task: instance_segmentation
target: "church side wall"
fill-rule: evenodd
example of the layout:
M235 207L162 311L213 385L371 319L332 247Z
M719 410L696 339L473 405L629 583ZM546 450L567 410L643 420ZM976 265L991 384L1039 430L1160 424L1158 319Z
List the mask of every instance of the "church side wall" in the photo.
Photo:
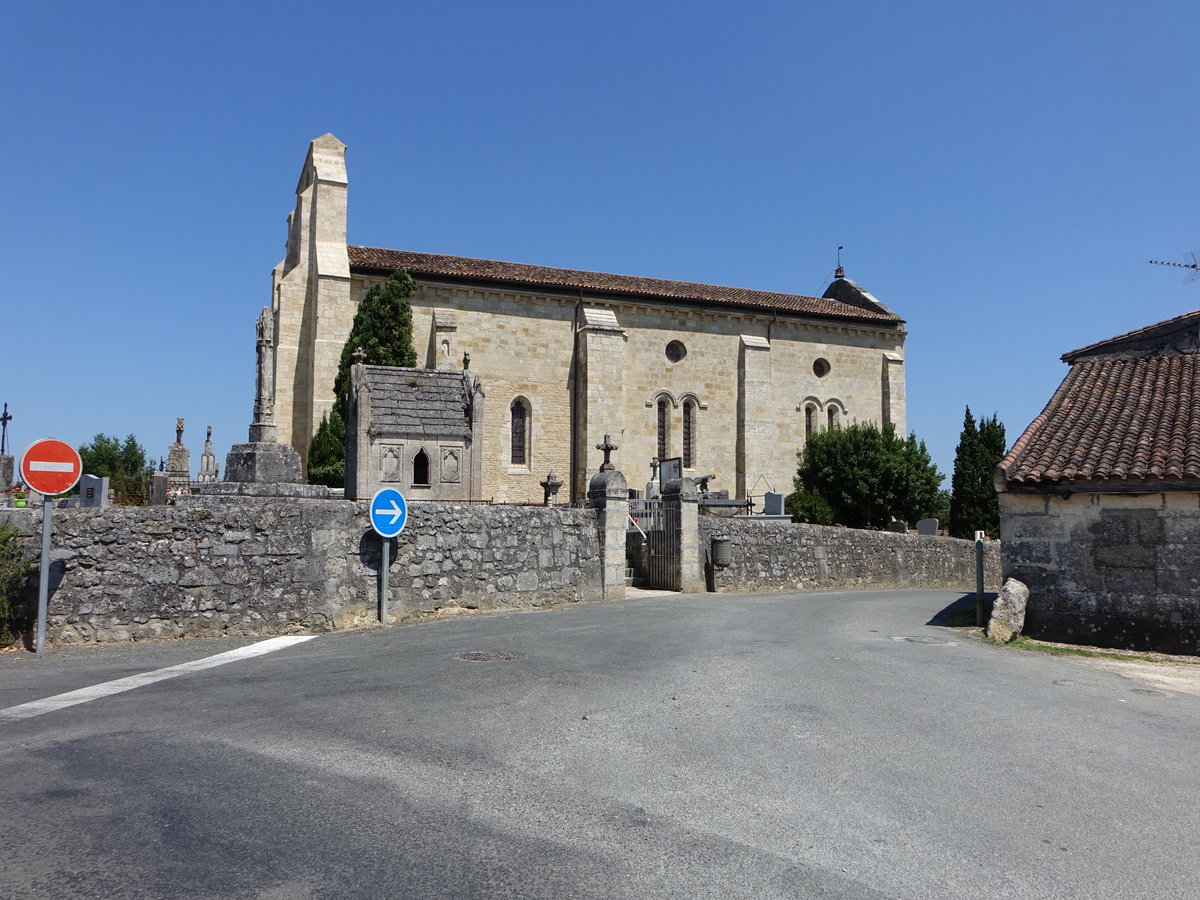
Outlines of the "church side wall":
M48 638L53 643L101 642L173 637L323 632L365 625L377 621L380 540L370 528L365 503L292 499L234 502L224 498L189 497L178 506L55 510ZM517 507L462 507L432 503L413 503L405 532L393 543L390 577L391 615L397 618L448 608L515 608L603 599L596 511ZM6 510L0 516L28 532L30 552L40 546L41 517L30 510Z
M552 470L565 480L571 470L572 390L582 391L580 432L585 468L575 479L582 485L598 470L601 455L592 448L608 430L621 449L615 459L629 475L630 487L644 489L657 448L657 398L667 395L671 404L669 456L682 455L683 401L690 396L697 402L696 463L685 475L717 474L713 488L759 495L770 489L789 492L805 437L805 404L816 404L818 429L828 428L828 411L835 408L839 423L881 421L886 410L904 433L903 332L770 316L589 301L585 306L611 308L624 335L619 337L584 332L583 362L590 352L596 372L574 371L576 300L549 295L423 284L414 298L414 339L421 364L460 367L466 351L486 393L481 497L502 502L537 502L543 498L539 482ZM743 335L765 339L770 334L770 350L757 351L759 372L750 383L755 405L754 426L744 446L745 472L738 480L739 391ZM510 405L519 396L531 405L529 466L511 465ZM358 301L376 279L354 277L345 325L347 332ZM688 353L676 363L666 358L666 346L675 339L683 343ZM435 325L434 310L447 310L454 319L453 331ZM828 375L817 377L812 367L819 358L829 363ZM442 341L454 358L443 361ZM886 363L888 353L900 360ZM612 357L616 367L602 363Z

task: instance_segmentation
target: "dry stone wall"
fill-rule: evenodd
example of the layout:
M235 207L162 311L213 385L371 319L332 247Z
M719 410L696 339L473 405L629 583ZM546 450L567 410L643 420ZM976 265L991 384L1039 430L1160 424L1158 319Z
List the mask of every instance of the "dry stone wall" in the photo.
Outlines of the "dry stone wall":
M365 502L309 500L232 500L226 497L192 497L178 506L55 510L47 639L54 643L102 642L172 637L317 632L354 627L377 620L380 540L370 528ZM594 511L512 507L463 507L413 503L405 532L391 544L390 613L395 619L447 607L484 608L525 607L602 598L599 550ZM11 510L0 515L28 532L31 552L40 551L41 510Z
M778 591L812 589L937 588L975 590L975 542L942 537L901 534L773 521L757 522L750 520L701 516L700 535L710 589L725 592ZM1000 544L993 542L985 545L984 569L986 590L995 592L1000 586ZM711 539L720 537L730 540L731 564L723 569L711 566Z

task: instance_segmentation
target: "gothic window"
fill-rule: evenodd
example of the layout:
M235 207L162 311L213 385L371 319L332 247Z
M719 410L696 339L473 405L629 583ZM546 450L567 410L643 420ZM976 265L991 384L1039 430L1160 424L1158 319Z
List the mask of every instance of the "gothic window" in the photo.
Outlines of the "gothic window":
M830 430L836 429L839 425L839 411L837 407L833 406L829 406L827 410L827 423Z
M696 421L696 404L695 400L687 399L683 405L683 441L682 464L684 468L695 468Z
M657 405L657 454L660 461L669 457L670 409L670 401L665 398L660 398Z
M519 397L514 399L510 407L511 419L511 441L510 464L516 466L529 466L529 437L530 411L527 401Z
M413 477L412 481L413 485L428 486L430 483L430 468L429 459L424 449L420 449L413 458Z
M805 435L806 439L812 435L817 429L817 410L816 406L812 404L808 404L805 408Z

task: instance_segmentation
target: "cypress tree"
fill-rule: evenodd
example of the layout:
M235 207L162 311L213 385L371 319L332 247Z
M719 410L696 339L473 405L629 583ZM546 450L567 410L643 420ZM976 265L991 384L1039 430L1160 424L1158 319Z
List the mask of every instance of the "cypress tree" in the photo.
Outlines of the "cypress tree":
M398 267L387 281L373 285L364 296L356 312L348 338L344 344L334 385L335 405L322 420L310 444L307 470L308 482L343 487L345 476L345 434L348 415L348 397L351 386L350 372L355 351L362 347L367 365L416 367L417 361L413 340L411 299L418 286L404 269Z
M962 431L956 453L952 483L949 530L956 537L971 538L978 529L984 531L992 537L999 537L999 507L993 481L993 470L1003 457L1005 450L1005 431L997 416L981 419L977 428L973 415L967 406Z

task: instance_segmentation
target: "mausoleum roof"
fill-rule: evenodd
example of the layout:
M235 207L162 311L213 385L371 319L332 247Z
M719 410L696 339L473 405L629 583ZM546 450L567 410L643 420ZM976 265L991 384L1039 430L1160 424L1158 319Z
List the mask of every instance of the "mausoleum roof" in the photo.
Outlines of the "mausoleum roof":
M1196 339L1200 310L1075 350L1062 357L1073 366L1041 414L1030 424L998 467L1011 488L1051 489L1080 481L1105 483L1179 482L1200 478L1200 359ZM1103 485L1089 484L1088 489L1103 490ZM1189 489L1200 489L1199 481Z
M371 396L371 427L382 432L437 438L465 438L470 436L468 380L462 371L389 367L363 365L363 376Z
M415 277L426 276L466 279L554 289L586 290L590 292L761 309L898 326L904 323L902 319L859 288L856 295L863 294L861 305L832 299L634 276L619 275L427 253L348 245L351 269L387 272L402 267Z

